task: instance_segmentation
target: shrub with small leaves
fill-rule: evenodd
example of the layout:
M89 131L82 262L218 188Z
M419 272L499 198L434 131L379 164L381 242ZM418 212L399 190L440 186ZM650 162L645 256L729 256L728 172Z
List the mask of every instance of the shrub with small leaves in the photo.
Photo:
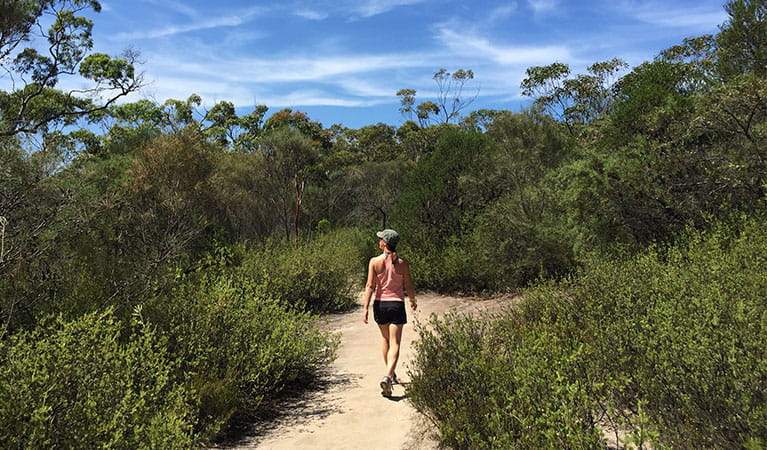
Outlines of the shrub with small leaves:
M167 353L164 340L149 326L137 321L130 330L116 320L111 311L87 314L74 321L52 320L33 331L17 333L8 340L0 341L0 448L80 448L87 446L121 449L148 448L185 449L193 445L192 425L193 408L187 393L173 381L178 365Z

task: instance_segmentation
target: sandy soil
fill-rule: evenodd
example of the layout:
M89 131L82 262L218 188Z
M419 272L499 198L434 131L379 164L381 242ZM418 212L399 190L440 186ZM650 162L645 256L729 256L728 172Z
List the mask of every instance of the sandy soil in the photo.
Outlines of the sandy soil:
M437 449L432 429L415 411L407 400L407 367L413 355L412 341L416 338L413 325L417 321L426 321L431 314L441 315L448 311L476 312L494 309L512 300L507 298L481 299L448 297L431 294L418 295L419 308L415 315L408 305L408 322L403 333L403 343L397 372L403 384L394 386L393 396L389 399L381 396L378 383L386 371L380 351L380 335L370 313L370 324L363 325L361 308L349 313L327 317L325 325L329 329L340 333L341 341L337 359L329 370L328 376L312 391L280 406L280 417L246 431L246 437L227 448L300 449Z

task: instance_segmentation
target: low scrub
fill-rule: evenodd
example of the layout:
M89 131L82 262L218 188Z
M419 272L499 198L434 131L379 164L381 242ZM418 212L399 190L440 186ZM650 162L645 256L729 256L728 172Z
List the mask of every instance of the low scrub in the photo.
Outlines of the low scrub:
M113 315L111 311L86 315L75 321L53 320L31 332L21 332L0 343L0 448L80 448L87 446L122 449L149 448L186 449L192 445L192 422L194 407L188 392L175 381L179 367L166 349L165 341L149 326L137 324L129 331ZM124 334L132 331L132 338L126 338Z
M299 388L310 383L335 356L336 338L317 329L316 318L308 313L285 308L281 300L261 295L262 286L235 274L220 273L188 276L168 295L159 297L146 305L143 312L168 337L168 346L180 362L180 377L184 379L198 406L195 422L195 431L201 439L211 439L226 426L233 417L253 418L287 389Z
M242 262L238 270L238 275L254 284L258 285L262 296L273 299L290 309L315 312L331 312L347 310L358 303L357 293L365 279L368 259L374 246L373 232L368 236L362 231L351 229L333 231L318 236L310 240L288 243L278 241L258 249L245 252Z
M195 270L170 273L165 288L148 287L145 299L133 308L86 314L73 319L48 320L30 331L20 331L0 342L0 448L74 448L93 445L114 448L190 448L215 439L235 419L256 420L281 394L309 385L334 357L338 339L318 329L314 311L343 309L354 302L350 290L355 278L362 278L363 259L353 233L338 232L319 237L309 245L249 251L239 247L220 247L201 260Z
M767 442L767 303L764 299L767 283L767 225L760 221L750 221L734 226L723 226L705 234L690 232L675 245L665 249L655 248L622 259L594 258L578 276L558 283L547 283L526 291L523 302L490 320L456 315L432 322L418 343L410 391L414 405L438 426L444 443L457 448L578 448L604 446L608 435L620 445L650 443L656 448L757 448Z

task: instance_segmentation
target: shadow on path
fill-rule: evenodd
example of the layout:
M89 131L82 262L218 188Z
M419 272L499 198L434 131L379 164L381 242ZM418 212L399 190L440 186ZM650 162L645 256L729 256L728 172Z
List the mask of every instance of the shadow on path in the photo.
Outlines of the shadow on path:
M232 420L232 424L210 448L231 448L240 447L246 444L250 447L256 447L263 437L282 428L300 426L314 420L323 419L342 410L340 399L334 397L331 392L338 392L363 377L358 374L340 374L327 371L314 380L308 387L298 387L288 391L265 406L258 416L237 418Z

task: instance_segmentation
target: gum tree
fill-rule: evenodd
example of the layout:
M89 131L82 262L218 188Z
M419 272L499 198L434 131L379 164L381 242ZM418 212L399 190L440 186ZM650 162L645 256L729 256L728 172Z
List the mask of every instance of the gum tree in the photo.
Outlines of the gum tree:
M5 137L46 132L52 127L74 124L78 119L102 112L119 99L139 89L142 84L141 74L136 73L134 66L138 53L128 50L119 57L113 57L103 53L92 53L93 45L92 35L93 21L81 14L89 10L100 12L101 6L97 0L2 0L0 19L0 76L10 88L0 91L0 135ZM87 79L90 85L81 89L62 89L65 79Z

